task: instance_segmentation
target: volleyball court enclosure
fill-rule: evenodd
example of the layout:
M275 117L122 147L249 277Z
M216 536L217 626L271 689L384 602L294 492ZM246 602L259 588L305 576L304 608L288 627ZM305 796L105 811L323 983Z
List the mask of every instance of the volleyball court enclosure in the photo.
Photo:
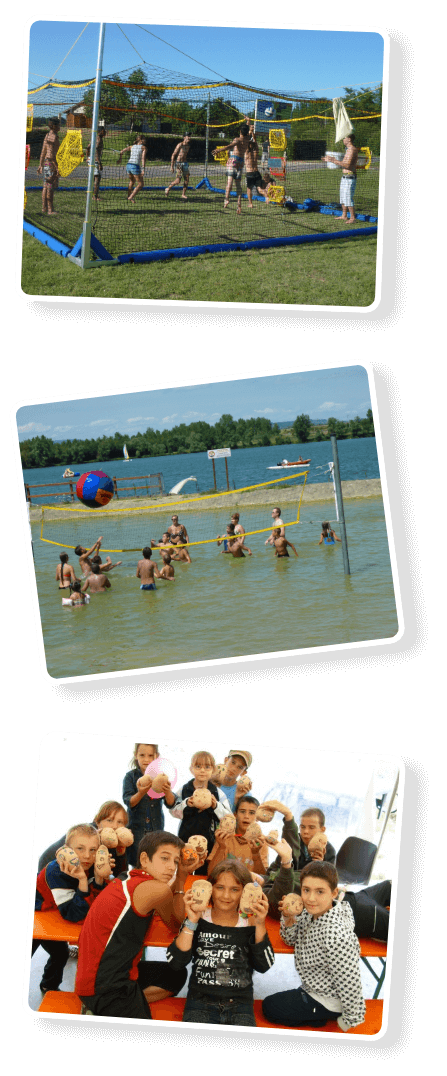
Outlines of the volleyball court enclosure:
M164 497L162 503L154 497L150 504L134 506L122 499L96 511L75 504L63 506L48 505L41 507L40 540L59 548L74 549L78 544L90 549L100 534L103 538L101 553L141 553L143 547L162 540L163 534L171 524L171 514L176 511L187 532L188 539L185 543L193 558L206 552L215 554L219 535L224 537L233 512L239 512L246 532L244 540L251 548L260 547L271 534L273 526L272 509L280 505L286 537L293 543L297 536L300 513L308 471L294 471L285 478L235 490L169 500Z
M225 250L323 239L330 236L374 234L377 224L380 139L380 113L356 114L355 101L349 106L360 154L355 203L359 223L348 231L340 222L339 188L341 169L321 161L323 155L343 150L342 142L336 145L332 101L248 87L225 81L200 85L192 77L143 64L139 68L102 78L98 125L106 126L98 200L92 198L92 259L135 261L198 253L204 250ZM86 210L88 170L86 153L90 140L96 78L74 83L50 81L29 92L25 184L25 229L62 255L79 256ZM234 181L229 206L224 210L227 154L223 149L238 133L247 116L254 123L259 150L259 173L269 172L274 184L269 203L254 190L252 210L248 207L245 168L242 175L242 213L237 215L237 195ZM42 213L42 176L37 174L43 140L52 116L60 116L59 181L53 198L57 217ZM125 171L130 152L120 153L135 142L139 133L148 140L143 186L134 203L127 200L129 175ZM171 169L171 155L186 131L190 132L188 201L182 200L183 180L166 197L165 188L176 178Z

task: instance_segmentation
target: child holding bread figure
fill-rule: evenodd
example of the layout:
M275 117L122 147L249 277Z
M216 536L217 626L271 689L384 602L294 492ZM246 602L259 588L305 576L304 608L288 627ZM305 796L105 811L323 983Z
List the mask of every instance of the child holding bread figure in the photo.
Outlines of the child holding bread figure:
M138 847L138 866L109 885L87 917L79 941L79 957L75 988L87 1011L93 1015L151 1019L150 1003L178 993L186 981L186 972L171 967L164 961L144 961L143 957L145 936L154 913L158 914L172 932L177 932L184 917L184 888L189 869L182 862L183 843L177 836L164 831L145 834Z
M252 755L248 750L231 749L222 766L216 767L214 780L219 784L229 803L232 810L236 810L237 803L240 798L250 792L252 785L251 779L248 776L247 771L252 763Z
M104 828L109 827L115 831L128 827L128 814L122 804L114 800L108 800L101 805L92 821L93 826L100 832ZM127 869L127 848L131 842L128 837L125 845L118 840L107 845L113 849L110 863L112 872L116 875ZM62 836L45 850L39 858L38 867L39 872L55 858L57 850L66 843L66 834Z
M100 840L97 830L90 824L78 824L68 830L64 844L58 850L54 859L38 872L36 884L35 911L57 910L64 919L72 923L84 920L92 903L106 886L111 870L109 856L104 848L102 857L98 856ZM40 944L50 956L44 968L40 989L44 992L58 989L62 981L64 968L69 956L69 948L66 942L50 941L34 939L32 945L32 957Z
M201 835L206 837L208 852L211 852L214 844L216 827L221 819L231 814L230 806L226 798L211 780L216 764L213 756L208 751L202 750L194 753L191 760L190 771L193 775L193 779L184 784L174 806L169 810L173 817L180 818L181 822L178 832L180 838L187 843L192 835ZM206 865L199 867L200 873L206 874Z
M269 904L260 886L254 885L249 870L235 859L229 859L218 864L211 873L207 882L197 880L186 894L184 900L187 917L178 936L167 950L167 960L170 967L183 970L192 960L192 969L183 1017L183 1021L190 1022L249 1026L256 1027L253 1006L253 971L267 972L274 962L274 953L264 924ZM203 888L197 897L194 891L198 884ZM247 886L249 890L247 902L243 899Z
M280 904L281 918L280 935L285 943L295 947L295 966L301 981L300 988L280 992L267 997L262 1002L263 1014L269 1022L293 1027L310 1026L315 1028L325 1026L328 1020L336 1020L342 1031L348 1031L364 1022L365 1010L359 966L360 947L354 928L354 919L351 908L344 902L337 902L338 890L338 876L334 865L324 862L310 862L301 873L301 895L303 910L297 914L290 914L289 897L285 897ZM293 902L300 899L293 895Z
M148 791L152 784L152 778L144 773L149 764L159 757L158 745L152 744L136 743L130 769L125 775L123 782L123 800L127 808L129 816L129 827L134 837L134 844L128 849L128 860L135 867L139 842L146 833L164 829L163 802L169 807L174 805L176 798L167 779L163 798L152 798L148 795Z
M215 835L215 844L208 858L208 874L219 863L230 856L237 858L251 871L263 876L266 874L268 866L268 847L261 829L256 822L256 818L259 802L256 798L247 794L238 801L235 816L235 824L231 830L224 819L217 829Z

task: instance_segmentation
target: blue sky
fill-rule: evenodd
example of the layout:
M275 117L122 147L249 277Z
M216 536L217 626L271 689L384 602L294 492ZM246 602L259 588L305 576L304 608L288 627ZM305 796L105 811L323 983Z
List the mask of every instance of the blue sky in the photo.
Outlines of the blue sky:
M27 406L19 409L17 419L20 440L43 434L56 440L95 437L116 433L131 434L145 431L149 426L161 431L180 424L202 420L214 425L222 413L231 413L234 419L267 416L272 422L294 420L297 414L307 413L312 419L334 417L341 419L364 417L371 404L366 369L360 366L347 367L189 386Z
M194 60L200 61L228 80L280 90L322 93L330 97L339 96L344 86L362 86L382 81L383 41L378 33L361 32L182 26L144 24L146 28L167 41L169 45L157 40L135 24L119 23L132 44L127 41L117 24L109 23L106 28L103 73L108 74L140 65L142 57L146 62L175 71L196 75L202 80L214 79L214 75ZM86 23L41 21L33 24L30 33L30 89L52 77ZM95 74L98 38L98 24L90 23L56 74L62 80L78 80ZM174 46L195 59L189 59L169 46Z

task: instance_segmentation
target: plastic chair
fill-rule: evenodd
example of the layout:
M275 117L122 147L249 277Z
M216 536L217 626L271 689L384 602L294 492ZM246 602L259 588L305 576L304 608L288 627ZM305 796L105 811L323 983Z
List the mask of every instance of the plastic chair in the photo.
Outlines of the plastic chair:
M363 884L369 881L378 845L357 837L348 837L343 843L336 856L336 866L340 883L357 884Z

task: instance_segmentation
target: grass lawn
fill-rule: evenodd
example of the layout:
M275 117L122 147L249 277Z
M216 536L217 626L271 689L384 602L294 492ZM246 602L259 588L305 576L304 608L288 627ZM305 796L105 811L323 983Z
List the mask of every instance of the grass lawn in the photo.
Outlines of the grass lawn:
M232 252L143 264L106 265L85 271L53 252L24 232L22 272L22 289L28 295L175 300L350 306L368 307L375 298L376 236L351 241L329 240L325 243L283 248Z
M369 307L375 299L376 236L349 241L335 240L304 246L229 252L163 262L106 266L84 271L52 252L24 233L22 288L29 295L123 298L350 306ZM224 211L222 194L195 188L203 176L203 164L191 162L191 176L187 202L180 199L181 187L175 188L166 199L164 188L173 178L167 161L150 161L145 169L144 188L133 205L127 202L125 162L118 167L116 148L105 150L99 202L93 202L92 230L112 256L142 251L330 232L350 233L369 224L359 221L351 227L341 223L340 219L315 212L289 212L281 207L255 200L252 211L243 197L241 216L236 215L236 197ZM32 158L26 173L27 197L26 220L72 247L81 234L85 212L87 168L83 163L66 179L62 179L54 198L57 215L50 218L41 212L42 179L37 173L38 159ZM329 170L318 161L289 163L285 192L300 204L307 196L329 203L338 203L339 170ZM379 170L374 168L359 174L356 193L356 211L377 214ZM210 182L219 189L225 186L225 168L212 163L209 167Z

